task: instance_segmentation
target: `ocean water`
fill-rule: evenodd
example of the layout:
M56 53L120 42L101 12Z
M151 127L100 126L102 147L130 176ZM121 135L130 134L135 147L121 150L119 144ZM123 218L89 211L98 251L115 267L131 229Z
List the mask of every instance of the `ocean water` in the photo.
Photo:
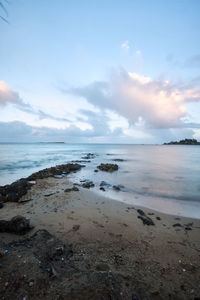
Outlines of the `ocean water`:
M166 213L177 215L200 218L200 146L158 145L121 145L99 144L72 144L50 143L36 143L34 144L0 144L0 185L8 184L22 177L25 177L35 172L44 168L70 162L73 160L79 160L89 152L95 154L95 158L89 163L84 163L86 166L78 172L69 176L70 180L78 183L82 180L92 180L95 184L95 188L91 189L96 192L116 200L122 201L130 204L142 206L150 208ZM118 171L110 173L100 171L96 173L94 171L101 162L106 163L117 163L119 167ZM105 181L110 184L110 187L106 188L106 192L100 191L99 188L101 181ZM119 191L115 191L111 186L119 184L125 186ZM115 158L124 160L121 162L113 162Z

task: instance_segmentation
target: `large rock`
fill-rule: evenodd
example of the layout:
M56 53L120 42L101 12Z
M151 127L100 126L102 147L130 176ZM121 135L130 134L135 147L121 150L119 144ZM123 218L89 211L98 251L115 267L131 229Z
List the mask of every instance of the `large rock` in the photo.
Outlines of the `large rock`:
M30 226L30 221L27 219L21 216L15 216L10 220L8 221L4 220L0 220L0 232L6 232L20 234L25 234L25 233L33 228L33 226Z
M110 172L110 173L114 171L118 170L118 166L117 164L113 164L105 163L107 164L102 163L96 168L98 168L102 171Z
M5 202L18 202L22 196L24 196L31 187L36 183L35 180L40 179L51 177L60 176L64 174L68 174L72 172L75 172L81 169L84 165L70 163L66 164L65 164L54 167L44 169L33 174L26 178L21 178L23 179L18 180L11 184L10 185L0 186L0 201Z

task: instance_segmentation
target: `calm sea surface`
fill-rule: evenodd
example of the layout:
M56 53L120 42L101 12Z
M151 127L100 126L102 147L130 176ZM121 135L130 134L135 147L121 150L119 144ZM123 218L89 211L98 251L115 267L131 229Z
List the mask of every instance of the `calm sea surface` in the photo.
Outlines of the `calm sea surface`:
M34 144L0 144L0 185L4 185L12 182L22 177L26 177L32 173L44 168L80 159L86 154L90 152L96 154L95 158L89 163L78 173L70 175L70 179L74 182L79 182L85 179L91 180L96 184L93 190L111 198L128 203L155 209L167 213L200 218L200 146L183 146L173 145L169 146L141 145L119 145L97 144L68 144L46 143L36 143ZM94 170L101 162L110 163L117 158L125 160L118 163L119 169L117 172L109 173L99 171L95 174ZM99 186L102 179L111 185L106 192L99 191ZM120 184L124 186L123 190L119 192L113 190L112 185Z

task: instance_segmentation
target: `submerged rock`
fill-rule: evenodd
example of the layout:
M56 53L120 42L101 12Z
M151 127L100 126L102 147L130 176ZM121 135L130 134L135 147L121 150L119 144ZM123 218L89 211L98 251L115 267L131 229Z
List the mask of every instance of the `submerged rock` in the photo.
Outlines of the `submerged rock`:
M107 164L102 163L96 168L98 168L102 171L108 172L112 172L118 170L118 166L117 164L113 164L105 163Z
M15 216L10 220L8 221L4 220L0 220L0 232L6 232L20 234L25 234L25 233L33 228L33 226L30 226L30 221L27 219L21 216Z
M112 159L112 161L121 162L125 161L123 160L125 159L116 158L114 159Z
M101 181L100 186L101 187L105 187L103 186L109 187L112 185L104 181Z
M100 190L105 191L105 188L104 187L100 187Z
M122 185L121 184L117 185L113 185L113 189L117 191L121 191L119 190L126 188Z
M91 181L87 181L83 183L82 186L84 188L88 188L88 189L95 186L93 182Z
M88 159L86 160L90 159L94 159L96 155L92 153L88 153L87 155L82 157L82 159Z

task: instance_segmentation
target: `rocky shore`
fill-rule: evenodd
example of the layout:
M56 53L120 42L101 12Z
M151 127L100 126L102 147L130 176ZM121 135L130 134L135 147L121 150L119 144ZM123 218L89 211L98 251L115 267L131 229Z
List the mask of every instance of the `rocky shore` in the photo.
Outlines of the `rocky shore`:
M74 163L43 170L9 185L0 188L2 207L0 211L0 299L19 299L23 300L36 299L81 299L108 300L178 299L199 299L200 291L199 279L200 273L200 220L166 215L145 208L132 206L95 194L92 190L92 182L81 182L77 185L69 181L66 175L79 170L84 166ZM112 172L112 164L100 164L101 168L96 168L101 172ZM109 183L102 182L100 188L106 189ZM94 158L91 154L83 158L87 160ZM114 163L113 171L117 172L117 168Z

